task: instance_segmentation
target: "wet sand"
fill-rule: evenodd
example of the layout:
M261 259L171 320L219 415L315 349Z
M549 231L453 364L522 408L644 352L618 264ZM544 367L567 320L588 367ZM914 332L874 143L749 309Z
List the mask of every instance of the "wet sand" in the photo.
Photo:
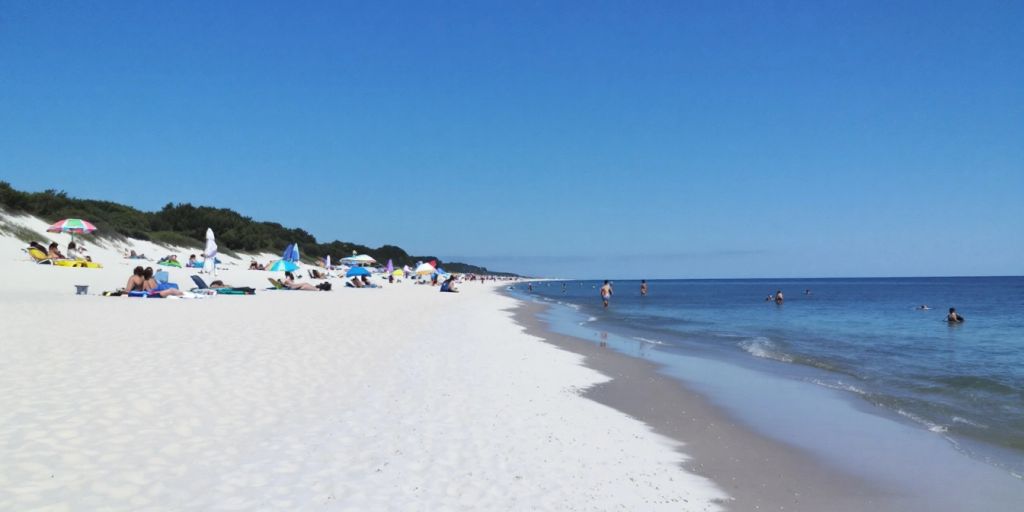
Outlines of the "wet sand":
M683 464L685 469L709 478L732 497L724 506L735 511L776 510L817 511L914 510L914 506L896 492L829 466L799 448L768 439L736 421L678 380L660 373L657 364L616 352L589 341L552 332L538 315L548 306L530 302L521 302L521 306L514 310L514 318L526 331L562 349L583 356L585 365L612 378L587 389L583 396L627 414L645 423L655 432L682 443L684 452L691 458Z

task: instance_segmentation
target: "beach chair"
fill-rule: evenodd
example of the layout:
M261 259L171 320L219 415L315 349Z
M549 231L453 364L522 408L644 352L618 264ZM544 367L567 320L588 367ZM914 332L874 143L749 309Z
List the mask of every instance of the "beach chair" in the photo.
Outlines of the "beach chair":
M196 275L190 276L197 287L191 290L192 292L199 293L206 293L213 292L219 295L255 295L255 288L247 287L218 288L214 289L210 288L200 276Z
M38 264L48 264L52 265L53 261L43 252L38 249L34 248L30 248L26 250L26 251L33 260L35 262Z
M80 268L102 268L101 264L84 260L66 259L52 259L40 250L35 248L30 248L26 251L37 264L46 264L63 267Z
M273 288L268 289L275 290L292 290L292 289L284 285L280 280L268 277L268 281L273 285Z

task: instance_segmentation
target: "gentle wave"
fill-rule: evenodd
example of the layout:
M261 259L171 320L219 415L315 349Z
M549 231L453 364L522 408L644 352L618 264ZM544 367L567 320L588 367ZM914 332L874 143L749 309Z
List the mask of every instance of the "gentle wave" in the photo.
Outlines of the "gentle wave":
M980 423L958 416L953 416L951 420L955 423L960 423L964 424L978 428L984 429L988 429L989 427L988 425Z
M667 345L669 344L659 340L646 338L642 337L635 337L632 339L646 343L658 345Z
M809 379L809 382L826 388L851 392L863 396L867 394L867 392L860 388L837 380L835 383L826 382L819 379Z
M947 427L930 421L910 412L897 408L895 410L898 414L926 427L929 431L937 433L944 433L948 431Z
M738 345L753 356L758 357L775 360L783 362L792 363L794 358L780 351L772 341L763 337L756 337L742 341Z

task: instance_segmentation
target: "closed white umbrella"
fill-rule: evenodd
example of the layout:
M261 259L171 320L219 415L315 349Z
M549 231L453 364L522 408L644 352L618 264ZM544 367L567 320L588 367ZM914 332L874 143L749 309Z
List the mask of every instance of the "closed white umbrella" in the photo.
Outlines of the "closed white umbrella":
M203 253L204 259L203 268L202 272L204 272L216 275L216 257L218 253L217 246L212 228L208 228L206 232L206 245Z

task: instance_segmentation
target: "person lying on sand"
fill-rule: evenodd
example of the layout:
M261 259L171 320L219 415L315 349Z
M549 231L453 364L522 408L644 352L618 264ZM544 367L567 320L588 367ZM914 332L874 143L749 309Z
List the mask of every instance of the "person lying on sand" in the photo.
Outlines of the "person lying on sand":
M130 250L126 249L124 258L129 259L141 259L145 260L148 259L145 255L141 255L136 253L134 250Z
M175 288L169 286L168 283L159 283L156 281L152 267L147 267L144 271L144 291L155 293L161 297L176 296L184 296L183 292Z
M351 278L350 284L355 287L358 288L362 288L364 287L363 283L359 278L358 276Z
M285 274L285 278L281 282L288 288L294 290L319 291L317 287L308 283L299 283L295 281L294 275L290 272L286 271Z

